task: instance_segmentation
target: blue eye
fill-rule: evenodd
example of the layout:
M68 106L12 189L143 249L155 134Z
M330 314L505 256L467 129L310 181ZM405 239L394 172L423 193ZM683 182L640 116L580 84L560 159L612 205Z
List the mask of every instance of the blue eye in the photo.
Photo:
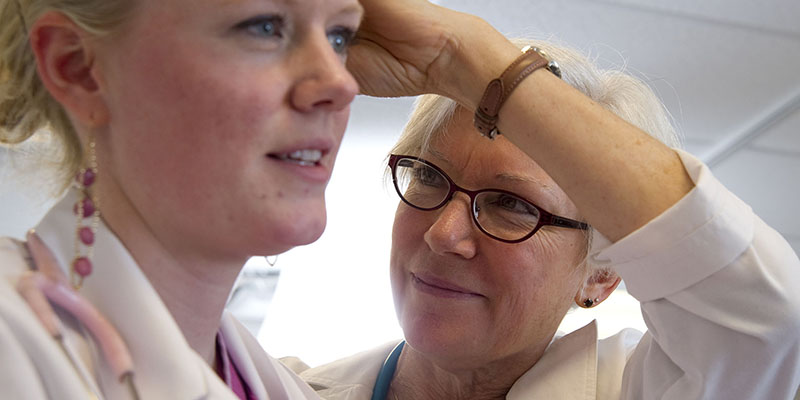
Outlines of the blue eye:
M345 54L350 46L356 33L352 29L344 27L338 27L331 30L328 34L328 40L335 52L341 54Z
M270 15L268 16L260 16L249 19L236 25L236 28L243 30L250 34L261 37L269 38L274 37L283 37L284 20L281 16L275 15Z

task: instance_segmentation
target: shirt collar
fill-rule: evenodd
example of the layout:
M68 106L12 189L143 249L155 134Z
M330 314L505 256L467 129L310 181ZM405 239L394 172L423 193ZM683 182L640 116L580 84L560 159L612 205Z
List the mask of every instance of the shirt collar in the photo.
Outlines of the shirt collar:
M551 399L592 400L596 399L597 383L598 337L596 320L566 335L554 339L537 363L516 381L506 396L507 400L538 399ZM369 397L372 392L377 374L386 357L397 342L390 342L370 351L365 352L315 368L304 371L301 376L319 390L322 397L333 398L356 398Z
M596 398L597 378L597 329L596 320L581 328L553 341L546 351L533 367L520 377L511 388L506 398L512 400L535 398L560 398L580 400Z
M215 374L189 345L166 307L125 247L102 221L95 236L93 271L84 281L79 293L95 306L119 332L129 349L134 362L134 380L141 398L203 398L209 391L209 377L215 378ZM36 228L38 234L53 253L68 277L68 267L74 257L74 233L76 229L76 218L72 210L78 199L78 191L71 190L48 213ZM98 361L104 367L96 369L104 391L113 392L120 389L101 356Z

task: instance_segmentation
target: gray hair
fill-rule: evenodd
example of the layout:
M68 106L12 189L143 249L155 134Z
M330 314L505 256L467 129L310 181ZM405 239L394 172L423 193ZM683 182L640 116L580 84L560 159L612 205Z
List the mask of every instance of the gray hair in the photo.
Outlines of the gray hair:
M93 35L100 36L111 33L120 26L132 8L133 2L129 0L0 0L0 144L13 145L25 142L38 131L46 129L62 147L59 152L59 175L65 188L80 166L83 155L76 132L62 106L50 96L36 72L36 61L29 40L29 26L48 11L57 11L72 19L74 23Z
M544 41L517 39L512 41L520 48L529 45L537 47L546 52L550 58L558 62L562 72L562 79L608 110L651 135L670 147L680 147L680 139L671 122L670 116L660 100L644 82L620 70L608 70L600 69L585 56L575 50ZM435 95L424 95L417 99L411 116L398 141L392 149L392 153L418 155L423 154L436 136L446 134L447 128L453 119L458 103L446 97ZM591 247L592 230L586 234L586 250ZM585 262L589 270L593 269L588 258Z

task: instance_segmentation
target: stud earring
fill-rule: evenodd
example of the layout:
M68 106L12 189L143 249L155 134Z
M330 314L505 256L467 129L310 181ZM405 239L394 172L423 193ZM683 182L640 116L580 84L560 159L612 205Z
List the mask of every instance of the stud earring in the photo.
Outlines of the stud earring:
M592 299L588 298L584 300L583 304L584 308L590 308L599 302L599 298Z
M97 175L96 145L93 136L89 143L89 161L87 167L81 168L76 178L76 185L80 196L74 208L77 220L77 225L75 239L75 257L71 265L70 276L70 282L76 290L81 288L84 278L90 275L93 269L92 262L95 238L99 225L100 216L99 203L96 196L91 196L88 189L95 182ZM88 225L83 224L87 218L91 218Z

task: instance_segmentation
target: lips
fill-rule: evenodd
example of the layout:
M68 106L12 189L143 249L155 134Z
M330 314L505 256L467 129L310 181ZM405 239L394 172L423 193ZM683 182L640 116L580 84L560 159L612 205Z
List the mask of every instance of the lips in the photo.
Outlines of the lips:
M431 276L423 275L422 276L412 273L411 274L412 281L417 288L424 292L442 297L457 298L465 298L484 297L484 296L469 289L455 284L451 282Z
M296 140L291 143L273 147L264 157L276 163L287 173L304 181L311 182L315 184L327 184L332 172L334 153L337 141L332 138L324 137L318 137L302 140Z
M274 153L268 154L269 157L284 161L292 162L304 166L313 166L318 165L324 154L323 150L317 149L300 149L302 150L297 150L287 153Z

